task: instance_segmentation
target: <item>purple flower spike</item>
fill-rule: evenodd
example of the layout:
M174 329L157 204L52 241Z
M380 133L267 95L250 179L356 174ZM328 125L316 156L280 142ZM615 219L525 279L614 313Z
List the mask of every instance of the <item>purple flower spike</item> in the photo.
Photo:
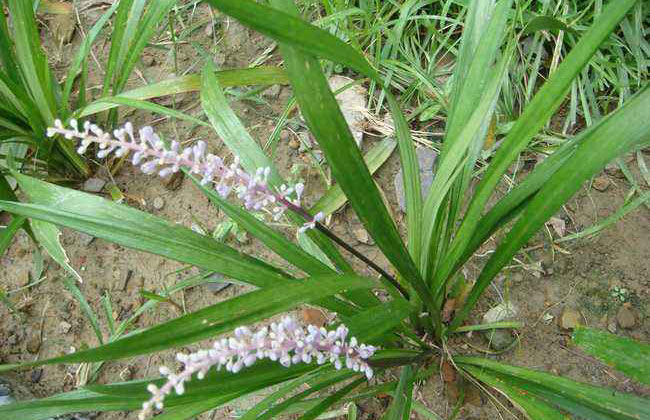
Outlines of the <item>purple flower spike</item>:
M228 371L234 373L252 365L258 360L267 359L278 362L285 367L300 363L310 363L315 360L319 365L329 362L338 370L344 367L364 374L370 380L373 375L373 371L366 361L377 349L372 346L358 343L355 337L348 338L349 331L344 325L340 325L333 331L311 325L303 327L291 317L285 317L282 321L260 329L255 332L246 327L239 327L234 330L234 337L224 338L214 342L212 348L189 354L179 353L176 359L185 366L180 373L174 373L164 365L159 372L168 379L161 388L151 383L147 388L152 395L151 399L145 402L139 416L139 420L143 420L151 415L154 409L161 410L164 405L164 398L174 390L179 395L184 394L184 383L195 375L202 380L211 368L219 370L223 367Z
M202 141L181 150L179 143L174 141L168 149L151 127L147 126L140 129L137 135L132 124L128 122L121 128L114 130L112 134L105 132L96 125L86 121L81 130L78 122L72 118L69 122L70 128L65 128L61 120L56 119L53 127L47 128L47 136L52 137L60 133L67 139L79 140L78 153L84 154L92 143L98 144L97 158L105 158L113 153L118 157L126 156L133 151L132 164L140 167L141 171L147 174L158 173L162 178L186 168L193 174L199 175L202 185L214 184L216 192L223 198L227 198L234 192L242 202L246 209L259 211L263 210L272 215L274 220L278 221L289 207L300 208L304 184L299 184L287 188L284 184L277 193L268 184L271 169L267 167L258 169L254 175L248 174L240 165L238 157L228 167L220 157L206 152L206 143ZM303 231L315 227L317 222L323 219L322 215L316 215L313 220L307 221L299 230Z

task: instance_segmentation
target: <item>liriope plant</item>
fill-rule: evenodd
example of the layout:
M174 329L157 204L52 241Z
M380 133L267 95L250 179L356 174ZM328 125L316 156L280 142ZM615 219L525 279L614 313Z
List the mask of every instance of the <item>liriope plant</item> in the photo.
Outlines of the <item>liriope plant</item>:
M493 116L516 34L511 34L507 20L513 9L513 0L470 1L456 65L446 134L432 187L427 196L421 196L418 164L406 120L390 90L383 91L394 122L404 178L407 208L407 239L403 242L322 72L320 59L339 63L382 86L384 80L362 54L334 36L303 21L291 0L270 0L268 6L249 0L208 0L210 5L278 42L286 72L302 114L320 146L341 191L397 275L391 275L329 231L322 221L328 212L304 208L299 200L304 186L285 184L271 162L230 110L210 63L201 76L201 102L213 128L238 158L229 166L199 143L184 150L143 127L137 135L130 123L112 133L85 121L59 121L42 135L77 140L80 153L92 148L103 158L112 153L127 156L144 171L163 175L183 170L213 203L302 274L296 275L193 231L123 205L14 173L31 203L0 201L1 209L42 224L65 226L135 249L150 252L225 275L257 289L101 346L50 359L0 367L5 370L59 363L102 362L151 353L215 338L213 346L177 358L184 368L178 372L162 366L161 377L106 385L94 385L50 398L0 407L0 417L34 419L78 411L135 410L144 418L156 414L165 419L186 419L273 386L263 399L243 415L244 420L273 418L288 413L300 413L302 419L314 419L335 405L387 392L392 398L385 419L410 419L415 380L436 380L429 367L445 362L469 379L499 390L531 419L564 419L567 414L590 419L650 419L650 402L636 396L474 356L454 347L449 338L464 331L496 328L500 325L463 325L483 292L505 265L562 205L613 158L650 145L650 89L646 86L616 110L566 142L493 206L486 206L506 170L562 104L576 76L637 1L613 0L534 96L498 148L475 188L470 189L475 167ZM647 382L647 347L589 330L577 329L575 343L641 382ZM450 292L460 270L477 249L498 231L502 238L467 295L449 314ZM317 305L337 314L336 325L325 328L299 324L290 318L253 330L250 325L305 304ZM250 213L256 209L294 224L332 264L326 264ZM337 248L343 246L378 272L379 278L358 276ZM388 369L399 369L397 381L383 373ZM620 358L607 352L618 348Z

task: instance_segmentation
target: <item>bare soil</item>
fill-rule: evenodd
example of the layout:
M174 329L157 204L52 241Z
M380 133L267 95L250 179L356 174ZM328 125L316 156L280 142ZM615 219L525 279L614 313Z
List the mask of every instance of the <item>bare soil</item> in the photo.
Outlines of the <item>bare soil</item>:
M529 245L529 251L520 256L483 298L472 320L479 323L484 312L508 297L518 309L518 319L524 323L516 347L500 355L488 355L515 364L548 371L571 378L647 395L648 390L580 352L570 344L570 332L557 324L565 310L577 311L583 323L648 343L650 327L647 304L650 282L650 210L641 207L594 238L577 240L551 248L548 235L541 233ZM4 364L42 359L97 345L97 338L77 301L63 285L64 271L46 257L45 280L34 287L9 295L20 315L14 317L5 305L0 305L0 359ZM109 328L99 299L108 294L116 323L126 319L145 301L139 291L161 292L198 271L167 259L127 249L65 229L61 239L74 267L80 272L85 282L78 285L98 317L105 339ZM125 196L127 204L187 227L198 224L211 234L223 217L188 180L171 187L166 180L144 175L126 164L113 179ZM215 25L211 32L203 24L178 46L178 73L200 71L199 56L187 41L192 40L214 53L216 64L229 68L248 66L254 59L263 55L272 42L232 21L213 16L203 5L183 19L187 26L202 20ZM601 174L612 184L603 192L585 187L558 216L567 221L568 232L578 231L617 211L630 187L624 179L605 173ZM231 297L247 289L235 285L214 294L201 285L174 295L178 306L162 303L138 319L137 328L151 326ZM84 381L83 368L59 365L14 374L23 388L22 398L47 396L74 389ZM289 97L289 87L282 87L276 95L260 96L266 102L238 101L232 105L255 139L265 143ZM1 257L0 283L6 292L28 285L33 267L34 245L24 233L19 233L6 254ZM215 152L228 153L212 131L125 109L120 114L135 123L152 125L167 136L185 141L206 138ZM170 352L104 364L97 381L102 383L154 376L158 365L170 360ZM280 170L289 176L299 162L298 174L307 181L312 201L325 188L306 153L291 149L286 138L278 143L274 157ZM172 54L162 49L148 48L131 84L138 87L144 80L157 81L171 76L175 67ZM359 228L352 211L348 207L334 215L329 223L334 231L387 269L388 265L375 246L360 242L353 232ZM459 419L513 418L515 410L477 392L461 410ZM439 377L418 385L416 399L446 419L453 409ZM78 26L69 44L56 45L51 31L44 27L43 35L54 69L64 69L83 37ZM393 179L400 166L396 152L375 176L401 227L405 224L394 194ZM242 244L230 237L227 243L256 256L279 263L270 251L254 239ZM614 288L627 290L624 297L635 317L634 325L624 330L615 319L623 303ZM175 107L196 116L201 112L197 93L176 96ZM488 344L477 335L457 339L458 351L480 353ZM388 401L385 397L359 404L365 418L376 418ZM215 419L228 418L239 412L244 402L199 417ZM79 14L85 33L103 9L89 8ZM103 41L93 50L99 63L104 63L110 45ZM467 277L473 279L485 258L477 255L468 268ZM108 413L97 416L101 419L136 419L136 413ZM94 69L89 86L99 86L102 72ZM105 167L99 167L96 176L111 182ZM168 48L166 33L160 33L159 45ZM155 198L165 201L158 211L152 206ZM366 136L366 148L378 140ZM355 263L361 273L371 274L366 268ZM277 52L267 62L278 63ZM81 2L86 6L104 2ZM159 102L173 106L168 98ZM490 243L482 251L490 251Z

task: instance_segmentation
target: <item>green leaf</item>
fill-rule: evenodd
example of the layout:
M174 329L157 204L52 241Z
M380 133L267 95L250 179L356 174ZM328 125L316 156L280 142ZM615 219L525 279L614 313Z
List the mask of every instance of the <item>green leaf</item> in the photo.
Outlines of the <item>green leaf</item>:
M564 409L576 413L580 413L583 406L588 413L599 412L602 418L640 419L650 416L650 406L648 400L607 388L601 388L538 371L503 364L497 361L474 357L455 357L455 362L461 364L463 368L469 365L489 370L497 374L505 375L519 387ZM591 419L596 417L587 416Z
M281 68L273 67L259 67L255 68L225 70L215 72L215 76L222 87L227 87L257 85L286 84L288 81L285 73ZM149 85L120 93L112 98L136 99L143 100L186 92L199 91L201 87L201 76L197 73L173 78ZM89 116L116 107L118 103L105 103L101 99L91 103L76 113L78 118Z
M64 226L131 248L160 255L212 271L218 272L234 279L260 287L286 283L289 279L276 269L259 260L241 253L211 238L199 234L181 226L167 222L152 215L88 194L57 186L22 175L15 175L22 188L31 191L31 196L37 204L28 204L0 201L0 208L10 212Z
M377 286L372 279L348 275L315 276L289 285L281 285L248 293L183 316L99 347L45 360L27 363L20 366L38 366L46 364L63 363L96 362L136 356L192 343L232 331L238 326L247 325L293 308L303 303L312 302L339 293ZM5 365L3 370L16 367L12 365Z
M335 404L361 384L365 381L365 378L360 378L341 388L331 395L327 397L305 413L304 415L299 418L299 420L315 420L318 416L324 412L330 407Z
M401 370L400 377L398 385L393 393L393 398L387 412L382 418L386 420L410 420L412 398L415 375L415 369L411 366L404 366Z
M88 32L81 45L73 61L69 67L62 95L62 102L67 108L70 95L72 91L74 81L81 70L82 65L87 58L91 48L95 40L120 3L121 2L115 2L99 19Z
M576 30L568 26L563 22L551 16L536 16L527 23L522 32L522 35L525 36L530 34L534 32L546 30L554 30L570 32L574 35L578 35Z
M5 251L8 249L11 244L13 238L20 228L22 227L26 220L26 218L21 216L14 216L8 226L0 230L0 256L4 255Z
M101 330L99 326L99 320L81 291L71 279L67 278L63 280L65 286L70 292L78 302L81 310L84 314L90 323L95 334L100 344L103 344L103 336Z
M535 396L530 394L518 387L514 383L491 375L489 370L480 369L473 366L464 366L464 370L479 380L501 391L511 400L532 420L566 420L565 416Z
M363 160L362 156L323 74L318 61L285 44L279 44L294 92L302 113L325 155L335 178L362 222L379 247L404 278L416 288L426 303L432 307L433 302L429 292L420 276L418 271L400 237L396 227ZM288 4L282 7L292 7Z
M38 243L45 249L52 259L56 262L76 279L80 282L83 282L83 280L77 271L70 265L70 261L63 246L61 245L60 240L61 233L56 225L46 222L38 220L31 220L30 223L32 230Z
M470 242L481 220L481 214L502 176L513 161L524 149L532 138L546 123L553 114L564 101L566 94L575 78L597 50L599 46L610 34L625 15L636 2L636 0L621 0L608 3L607 7L599 14L591 28L587 31L527 106L498 149L479 185L466 212L451 249L444 258L447 264L454 266Z
M573 338L573 342L585 352L601 360L608 365L624 373L631 378L635 379L644 384L650 385L650 345L642 343L626 337L620 337L606 332L584 327L579 327L574 331Z
M650 107L650 86L646 87L613 113L602 119L598 123L577 146L576 150L571 156L546 182L535 196L527 204L520 217L484 267L463 307L456 316L450 326L452 330L460 325L485 289L494 277L510 260L515 254L571 196L576 193L584 182L602 169L610 161L626 152L650 143L650 122L641 117Z
M221 88L219 82L214 73L214 67L211 62L207 62L202 71L201 86L201 104L214 129L230 150L240 158L242 166L247 172L254 174L258 168L268 167L272 168L271 178L274 183L280 178L272 162L263 152L261 148L248 132L230 107Z
M292 46L307 54L319 56L348 66L378 81L381 80L376 72L363 57L349 45L344 43L328 32L320 29L300 19L296 14L267 7L249 0L207 0L207 2L224 13L235 18L243 24L252 28L278 41Z
M313 214L322 212L326 215L330 215L342 207L346 203L347 199L340 187L337 183L331 187L313 206L309 211ZM396 142L390 138L386 138L381 142L376 145L364 155L364 160L371 174L374 174L381 166L392 154L396 146Z

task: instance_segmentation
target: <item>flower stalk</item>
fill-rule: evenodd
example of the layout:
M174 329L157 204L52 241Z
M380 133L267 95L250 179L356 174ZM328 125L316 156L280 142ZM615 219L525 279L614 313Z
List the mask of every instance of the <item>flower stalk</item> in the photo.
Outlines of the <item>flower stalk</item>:
M163 410L165 397L173 392L179 395L185 394L185 383L195 375L200 380L213 368L217 370L223 368L230 373L236 373L262 359L276 361L285 367L300 363L316 363L320 365L330 362L338 371L344 367L364 374L369 381L373 375L373 370L367 362L377 349L373 346L359 343L355 337L349 337L349 329L341 324L334 331L312 325L302 326L291 317L285 317L281 322L273 323L254 332L246 327L239 327L234 330L234 337L224 338L214 342L212 348L188 354L181 353L177 354L177 360L184 365L180 373L174 373L164 365L158 370L167 380L160 388L150 383L147 388L152 395L148 401L144 402L138 419L143 420L150 416L154 410Z

